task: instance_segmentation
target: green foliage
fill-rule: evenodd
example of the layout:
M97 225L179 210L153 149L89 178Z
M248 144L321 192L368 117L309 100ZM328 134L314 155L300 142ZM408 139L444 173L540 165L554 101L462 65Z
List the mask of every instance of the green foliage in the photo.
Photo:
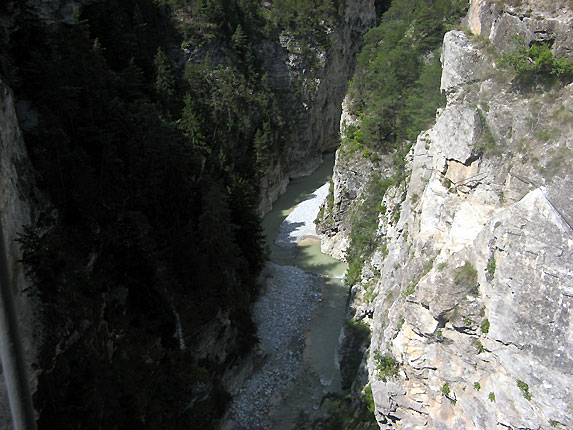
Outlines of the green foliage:
M403 315L400 315L398 321L397 326L397 330L400 331L403 326L405 319Z
M454 270L454 280L455 284L459 286L470 287L474 287L477 283L477 271L472 265L469 261L465 261L464 265Z
M488 319L484 319L480 324L480 328L482 332L482 333L486 334L488 333L490 328L490 324Z
M257 278L264 263L263 240L257 208L260 174L280 157L286 128L277 95L267 85L263 63L252 50L250 41L262 22L260 3L254 0L201 0L188 5L189 21L204 27L193 35L199 45L212 35L228 56L225 66L214 67L208 58L180 69L172 47L182 45L168 9L184 4L177 0L109 0L84 7L76 23L46 27L32 19L17 17L19 28L6 52L14 66L16 96L33 102L40 119L40 127L26 131L25 140L43 192L49 195L59 218L42 217L20 237L27 273L38 286L40 299L47 303L45 336L57 338L75 326L90 342L77 341L49 365L55 371L42 376L36 398L41 428L210 428L229 400L220 383L222 370L248 351L256 340L250 307L258 292ZM196 361L179 343L193 343L205 325L222 310L239 336L226 346L227 362ZM51 360L53 351L42 351L42 360ZM201 399L188 408L199 387ZM113 360L105 346L114 343ZM175 338L179 326L187 338Z
M367 303L371 303L375 300L378 295L375 284L371 284L366 287L366 292L365 299Z
M473 385L475 390L479 391L481 388L481 384L478 382L474 382L474 384Z
M437 269L441 271L445 269L448 265L448 263L446 262L442 262L437 265Z
M257 129L254 139L254 146L257 164L261 170L262 173L267 173L267 169L275 163L277 155L273 149L273 142L270 129L270 121L264 121L262 128Z
M518 380L517 383L518 388L520 389L524 397L525 398L529 401L531 401L531 395L529 391L529 387L528 384L520 380Z
M436 108L444 103L444 98L439 89L441 70L438 49L448 25L458 20L464 14L467 3L461 0L417 0L413 1L399 0L393 2L388 11L383 15L379 26L370 30L365 37L365 44L358 58L356 71L351 84L352 110L361 117L360 131L355 133L356 143L383 152L398 148L404 138L414 140L420 130L426 127L434 121Z
M418 283L413 280L410 280L408 285L406 289L402 292L402 296L405 297L407 297L411 295L415 292L417 284Z
M375 413L375 405L371 386L369 383L364 389L364 402L366 405L369 412L373 414Z
M450 397L450 390L449 383L447 382L445 382L441 388L440 390L444 396L448 398L453 405L455 406L457 402L455 398Z
M478 146L479 149L485 153L497 153L498 151L496 147L496 142L491 130L488 125L485 115L481 109L478 106L474 105L473 106L476 110L478 114L483 131L483 138L486 142Z
M496 261L494 256L491 256L488 261L487 267L486 269L489 276L489 277L493 279L495 273L496 267Z
M330 180L329 185L329 191L325 200L325 202L320 208L319 213L316 218L314 222L323 231L330 228L334 226L333 212L334 204L334 184L333 180Z
M248 47L248 40L247 36L242 27L241 24L238 24L231 38L231 44L234 49L239 52L245 51Z
M435 258L432 258L423 266L422 271L419 277L420 279L429 273L433 267L434 259Z
M328 28L344 16L345 3L340 0L273 0L270 14L270 22L277 26L289 29L298 37L319 36L323 43L325 40L322 36Z
M175 108L174 103L174 99L176 87L175 74L174 76L173 68L169 59L161 47L158 47L154 60L155 77L154 88L165 112L169 112L170 110Z
M447 382L445 382L441 388L440 391L446 396L448 396L450 394L450 390L449 383Z
M350 286L359 280L364 260L370 256L375 248L378 213L376 205L382 198L388 187L402 182L406 177L404 158L411 145L404 143L404 139L414 140L421 129L434 122L436 108L445 102L439 89L441 72L438 49L448 24L462 17L467 5L463 0L418 0L412 1L396 0L383 16L379 26L370 30L365 37L365 44L358 58L356 71L352 81L350 92L352 101L351 110L362 119L359 126L347 125L345 146L349 152L360 150L366 154L394 151L393 161L396 173L390 182L384 184L379 193L368 193L364 203L357 211L351 230L351 242L347 255L349 267L345 281ZM400 220L400 205L395 205L390 216L394 224ZM416 285L411 285L403 294L413 293ZM368 201L371 195L376 195L377 202Z
M548 45L535 43L528 47L524 46L524 40L519 37L515 37L518 46L515 50L508 54L504 54L502 58L502 63L511 67L517 74L519 80L526 86L531 86L540 83L553 83L556 81L560 81L566 84L573 80L573 63L564 58L555 58L552 52Z
M495 394L494 392L490 392L488 396L488 397L490 401L491 402L495 402L496 399Z
M389 251L388 248L387 242L384 242L380 245L379 250L383 258L387 257Z
M395 205L393 210L391 219L394 225L395 225L399 222L401 215L401 205L399 204L397 205Z
M196 111L195 104L189 94L187 94L184 99L184 105L179 122L180 127L189 140L192 147L205 158L211 153L211 148L207 145L205 136L204 135L204 128L201 119Z
M374 358L376 370L378 371L378 379L381 380L395 376L397 374L399 366L393 357L389 355L382 355L378 349L374 353Z
M393 178L386 178L372 177L365 193L365 197L363 202L358 209L352 221L350 237L350 245L347 251L346 256L349 265L345 280L346 285L353 285L359 281L364 262L370 256L374 253L379 242L377 234L378 222L378 218L380 211L380 204L386 192L394 183Z

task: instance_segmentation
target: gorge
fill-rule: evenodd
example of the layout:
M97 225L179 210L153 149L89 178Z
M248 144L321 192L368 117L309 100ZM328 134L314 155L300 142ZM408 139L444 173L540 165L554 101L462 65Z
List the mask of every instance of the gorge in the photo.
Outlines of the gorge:
M421 429L544 429L573 427L573 227L572 171L573 147L573 6L572 1L494 0L270 0L10 0L0 5L0 214L7 259L2 281L3 304L13 299L24 360L16 359L16 376L7 361L13 354L2 347L3 377L27 380L38 429ZM22 428L13 402L26 411L26 398L0 382L0 429ZM319 248L339 261L319 256Z

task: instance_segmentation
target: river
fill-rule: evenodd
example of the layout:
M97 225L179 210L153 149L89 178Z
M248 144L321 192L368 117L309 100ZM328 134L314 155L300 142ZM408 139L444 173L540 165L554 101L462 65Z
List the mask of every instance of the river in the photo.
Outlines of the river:
M250 361L253 370L235 395L220 430L292 430L298 415L303 412L307 419L313 420L324 416L325 412L320 407L322 398L328 393L340 391L340 375L338 359L338 341L344 321L347 293L341 279L346 269L346 264L320 253L320 244L313 222L327 193L334 164L334 155L327 155L321 166L310 176L291 181L286 191L275 203L272 210L262 221L271 258L260 277L265 289L253 307L253 318L257 326L259 345Z
M321 296L311 317L309 327L304 337L304 346L301 365L297 370L294 379L286 386L271 409L272 429L289 430L293 428L296 417L303 411L310 420L320 417L323 413L320 409L321 401L326 393L340 391L340 371L338 357L338 343L344 321L347 295L347 290L342 283L342 277L346 269L346 264L320 252L320 242L314 230L314 221L320 205L326 196L334 164L334 155L327 155L321 166L310 176L292 181L283 195L275 203L271 212L264 217L263 223L272 262L282 266L293 266L308 272L321 275Z

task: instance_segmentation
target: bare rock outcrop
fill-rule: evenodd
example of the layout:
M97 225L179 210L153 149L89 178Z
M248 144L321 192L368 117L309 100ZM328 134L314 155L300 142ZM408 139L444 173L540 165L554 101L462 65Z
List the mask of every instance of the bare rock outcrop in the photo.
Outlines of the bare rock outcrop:
M337 151L330 192L317 219L317 231L321 238L321 251L339 260L345 260L345 253L350 244L350 233L352 226L352 220L366 192L370 179L374 174L378 173L384 176L390 176L392 172L392 166L391 155L381 157L377 156L370 158L364 157L362 153L353 149L351 142L346 141L347 129L357 123L358 119L349 112L348 102L346 98L342 104L342 111L340 125L340 134L343 139L340 147Z
M379 249L363 269L361 283L352 287L355 318L365 320L373 330L367 366L376 412L380 429L503 429L543 429L572 427L573 372L572 303L573 284L572 173L570 167L573 157L573 84L559 85L543 90L523 90L510 70L499 64L499 55L516 47L509 36L519 34L526 43L549 43L557 56L571 53L571 11L558 2L521 2L522 6L474 0L466 21L472 31L451 31L444 37L442 87L449 101L432 128L420 134L411 151L407 167L411 173L405 195L398 189L389 189L380 205L391 208L400 205L400 218L380 213L379 236L385 238L384 250Z

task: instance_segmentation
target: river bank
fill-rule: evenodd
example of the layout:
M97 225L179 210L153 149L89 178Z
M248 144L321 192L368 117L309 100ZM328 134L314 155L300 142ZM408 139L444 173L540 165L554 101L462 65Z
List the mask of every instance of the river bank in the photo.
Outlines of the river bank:
M286 193L277 201L274 209L263 221L271 257L262 274L264 291L252 310L257 327L263 358L262 363L233 399L228 418L223 426L222 430L244 430L291 429L298 412L318 416L322 398L326 393L338 390L340 385L337 358L338 338L344 317L346 293L340 281L346 265L320 253L320 241L317 236L314 223L320 207L327 195L334 159L330 156L316 173L309 177L293 181Z
M309 328L311 317L321 296L322 276L314 274L310 274L292 266L282 266L268 262L263 273L266 288L264 293L254 306L254 319L257 324L260 347L265 352L264 363L245 384L233 401L230 411L230 421L222 428L226 430L265 430L273 428L269 416L269 411L281 401L281 392L295 377L296 372L302 361L305 342L305 334Z

